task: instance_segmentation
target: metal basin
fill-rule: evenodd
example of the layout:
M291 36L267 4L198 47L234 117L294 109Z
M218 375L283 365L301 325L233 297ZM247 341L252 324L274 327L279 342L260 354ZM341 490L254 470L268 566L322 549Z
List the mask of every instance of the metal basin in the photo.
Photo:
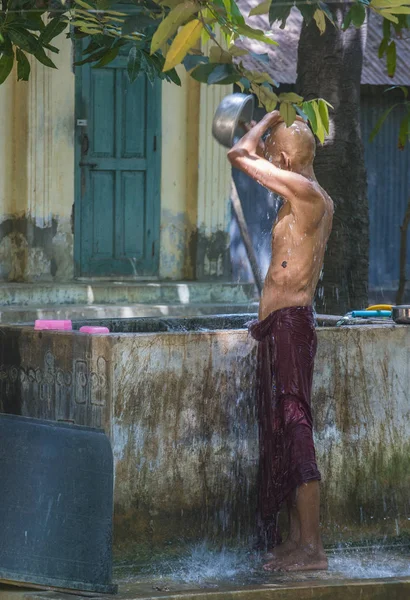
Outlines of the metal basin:
M392 317L394 321L398 324L410 324L410 305L401 305L397 306L392 307Z
M242 124L248 123L252 120L254 109L254 100L253 96L239 93L235 93L225 97L219 105L215 113L213 121L212 132L215 139L223 146L230 148L244 135L246 131Z

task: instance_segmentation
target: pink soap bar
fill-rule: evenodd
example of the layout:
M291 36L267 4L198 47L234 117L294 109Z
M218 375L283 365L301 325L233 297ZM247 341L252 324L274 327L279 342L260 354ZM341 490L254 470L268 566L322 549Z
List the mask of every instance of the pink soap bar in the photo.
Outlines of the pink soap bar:
M109 329L107 327L97 326L82 326L79 331L85 333L94 334L98 334L109 333Z
M36 320L34 330L57 330L72 331L72 320Z

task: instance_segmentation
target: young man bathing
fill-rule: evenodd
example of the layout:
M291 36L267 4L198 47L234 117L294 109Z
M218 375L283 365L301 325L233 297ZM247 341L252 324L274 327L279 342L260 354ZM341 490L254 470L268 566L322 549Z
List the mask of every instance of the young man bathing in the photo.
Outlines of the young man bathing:
M258 342L258 400L260 455L259 472L259 510L260 540L266 548L274 548L264 568L268 570L319 570L327 568L327 559L323 550L319 525L319 488L320 474L317 467L312 433L311 394L313 367L317 344L312 305L323 263L326 244L331 231L333 215L333 201L317 182L314 172L315 140L308 126L299 118L289 128L284 124L277 110L265 116L258 124L252 124L248 132L227 154L233 166L243 171L265 187L283 198L284 203L279 212L272 234L272 258L265 281L259 308L259 320L250 324L250 333ZM283 502L287 503L289 518L289 534L286 542L278 546L279 538L277 523L278 513ZM261 137L269 130L269 134L264 143Z

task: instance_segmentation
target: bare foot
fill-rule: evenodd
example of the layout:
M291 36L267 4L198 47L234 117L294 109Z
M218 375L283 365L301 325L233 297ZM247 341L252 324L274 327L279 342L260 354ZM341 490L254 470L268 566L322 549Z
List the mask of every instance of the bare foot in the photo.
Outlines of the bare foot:
M263 568L268 571L299 571L322 570L327 570L328 566L328 561L326 556L323 551L320 550L312 552L311 550L300 548L298 548L285 555L272 560L265 564Z
M294 551L298 547L298 543L292 540L287 539L284 543L280 544L272 549L271 551L265 554L264 559L269 560L269 564L275 562L280 558L282 558L289 553Z

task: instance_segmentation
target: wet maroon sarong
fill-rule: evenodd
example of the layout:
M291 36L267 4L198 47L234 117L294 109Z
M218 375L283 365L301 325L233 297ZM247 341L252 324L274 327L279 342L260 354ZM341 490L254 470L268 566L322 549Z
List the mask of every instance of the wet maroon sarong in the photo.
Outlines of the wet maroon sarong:
M278 513L284 500L300 485L309 481L321 479L316 462L312 431L311 393L314 361L317 343L312 307L289 307L275 311L262 321L254 321L249 324L249 331L253 338L259 342L257 376L258 385L257 396L260 453L259 459L258 506L259 538L259 547L270 548L280 542L280 538L277 525Z

